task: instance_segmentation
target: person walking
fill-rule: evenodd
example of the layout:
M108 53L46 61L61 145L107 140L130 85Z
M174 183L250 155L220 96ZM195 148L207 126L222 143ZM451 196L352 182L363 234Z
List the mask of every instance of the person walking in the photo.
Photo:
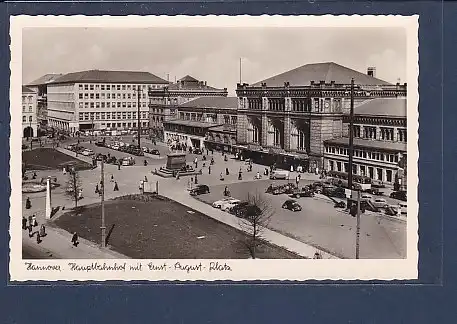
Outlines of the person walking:
M118 165L118 170L122 169L121 168L121 163L119 160Z
M31 202L29 197L27 197L25 207L26 209L30 209L31 207Z
M33 227L34 227L38 226L38 222L37 221L36 216L37 215L33 214L32 219Z
M208 174L211 174L211 165L209 165L208 168Z
M111 175L110 182L114 182L114 177L112 173Z
M238 180L242 180L242 172L240 169L238 176Z
M39 233L41 237L47 236L46 235L46 229L44 224L42 224L40 228L40 229Z
M78 246L79 242L78 241L78 236L76 232L74 232L71 240L72 243L75 247Z
M63 169L63 175L66 175L67 172L65 166Z
M257 172L256 177L256 179L260 179L260 172Z
M119 191L118 183L116 182L115 181L114 190L115 191Z
M95 190L95 194L99 194L100 192L98 184L96 184Z
M32 220L32 215L29 215L28 218L28 225L29 227L33 225Z
M30 225L28 226L29 236L30 238L34 236L33 235L32 226Z
M37 232L36 240L37 244L40 244L41 242L41 236L39 232Z
M224 179L223 172L221 172L220 175L220 180L223 181Z
M144 178L145 183L146 182L148 182L148 179L146 175Z
M196 170L198 166L198 158L196 157L194 161L195 167Z
M229 170L227 166L226 170L226 174L228 177L229 173Z
M27 229L27 220L23 215L22 220L22 229L25 230Z

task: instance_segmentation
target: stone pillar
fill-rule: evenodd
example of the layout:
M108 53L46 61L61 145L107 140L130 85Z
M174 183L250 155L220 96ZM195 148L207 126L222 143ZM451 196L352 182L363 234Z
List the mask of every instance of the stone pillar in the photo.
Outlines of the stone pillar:
M284 121L284 130L283 134L284 138L284 148L287 152L288 151L291 149L291 120L290 116L285 116Z
M247 128L248 120L246 114L238 114L237 117L237 144L246 144L247 140Z
M262 146L267 146L268 144L267 140L268 138L268 119L266 115L264 113L261 118L261 127L260 142Z
M51 180L48 176L46 183L46 198L45 213L45 217L47 220L51 219L52 208L51 199Z

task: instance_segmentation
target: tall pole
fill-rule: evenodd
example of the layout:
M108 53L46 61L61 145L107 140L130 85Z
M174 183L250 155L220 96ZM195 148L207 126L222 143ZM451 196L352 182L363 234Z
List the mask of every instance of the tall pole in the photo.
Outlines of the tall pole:
M356 259L359 259L360 245L360 190L358 190L357 193L357 206L356 225Z
M353 135L354 128L353 124L354 114L354 80L352 77L351 82L350 97L350 101L349 134L349 154L348 177L348 188L352 193L353 183L353 139L354 133ZM348 203L347 206L350 211L351 205L351 200L348 199Z
M106 231L105 220L104 191L104 162L102 158L101 163L101 184L100 188L101 192L101 218L102 216L101 225L101 246L104 247L106 246Z
M140 95L141 91L140 86L139 84L137 88L138 106L138 148L141 149L140 143L141 133L141 129L140 108L141 103L140 102Z
M240 72L239 70L240 83L241 85L242 81L242 59L240 56L239 68Z

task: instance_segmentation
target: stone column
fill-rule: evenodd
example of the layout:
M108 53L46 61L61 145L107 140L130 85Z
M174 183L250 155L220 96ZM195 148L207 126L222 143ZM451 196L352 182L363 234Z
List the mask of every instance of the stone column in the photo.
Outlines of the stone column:
M291 147L291 120L290 116L285 116L284 119L284 130L283 134L284 138L284 149L287 151L289 151Z
M268 144L267 140L268 138L268 119L266 115L264 113L261 118L261 132L260 136L261 136L260 140L261 140L260 142L262 146L267 146Z
M45 217L47 220L51 219L52 208L51 199L51 180L48 176L46 183L46 198L45 213Z
M247 120L247 116L244 114L238 114L237 119L237 143L240 144L245 144L247 140L247 125L248 121Z

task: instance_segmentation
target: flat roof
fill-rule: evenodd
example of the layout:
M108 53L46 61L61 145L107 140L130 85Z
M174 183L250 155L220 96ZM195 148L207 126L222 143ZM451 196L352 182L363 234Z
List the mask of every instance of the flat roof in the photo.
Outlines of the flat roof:
M170 121L165 121L162 123L166 124L166 123L178 125L182 125L194 127L198 127L207 128L217 126L221 125L220 124L204 122L199 121L183 120L168 120Z
M395 151L406 152L407 148L407 144L405 143L374 140L354 138L354 147L362 147L378 149ZM327 144L335 144L340 145L349 146L349 137L342 137L339 138L323 141Z
M169 82L153 74L148 72L136 71L118 71L96 70L87 70L89 71L84 71L69 73L62 76L56 79L48 84L71 83L80 83L84 82L103 83L139 83L162 84L169 84Z
M200 97L180 105L180 107L203 108L214 108L237 109L238 103L238 97L212 96L206 96L204 97Z
M359 106L354 108L354 115L375 116L402 117L406 118L407 102L406 98L376 98L363 103Z

